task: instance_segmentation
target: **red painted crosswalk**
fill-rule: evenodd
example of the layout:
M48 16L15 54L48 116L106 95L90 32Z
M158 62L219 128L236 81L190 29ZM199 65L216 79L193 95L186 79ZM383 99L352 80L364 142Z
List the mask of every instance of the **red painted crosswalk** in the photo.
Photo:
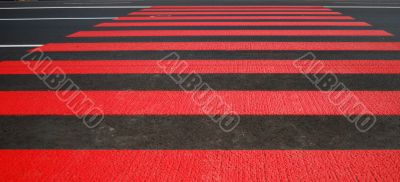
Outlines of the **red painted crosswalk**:
M392 150L358 150L354 151L344 150L323 151L317 150L306 151L298 150L202 150L50 150L46 151L40 150L4 150L0 158L0 162L7 164L13 164L12 167L4 165L0 166L5 178L11 178L21 181L29 181L36 177L43 181L52 181L60 179L78 179L75 181L114 181L115 179L141 181L145 178L154 181L176 180L195 181L251 181L255 179L261 179L269 181L279 181L283 178L296 180L300 179L314 181L330 181L334 179L340 181L367 181L371 179L386 181L395 181L400 177L398 171L400 153Z
M306 8L313 9L321 9L325 7L323 6L152 6L151 10L152 9L175 9L188 9L192 8L197 9L215 9L222 8L226 9L233 8L251 8L252 10L256 9L273 8L271 9L286 8L301 8L308 9Z
M147 12L153 12L172 11L242 11L246 12L263 11L332 11L331 9L327 8L259 8L255 9L246 7L238 8L240 7L225 8L221 8L217 7L215 8L203 8L199 9L195 8L187 8L167 9L152 9L154 8L148 9L143 9L140 11Z
M329 101L328 95L319 91L214 91L214 93L220 97L206 102L207 109L209 109L211 114L231 114L219 106L221 100L230 105L235 113L242 115L341 115L345 114L354 115L369 114L364 110L355 109L357 110L348 109L344 114L336 105ZM202 99L207 99L205 96L212 93L209 91L197 91L193 92L177 91L85 91L86 96L91 99L102 109L93 111L91 114L99 114L100 110L108 115L199 115L204 114L204 105L199 105ZM75 92L71 90L67 90L64 94L61 90L59 93L48 91L28 91L0 92L0 100L4 100L1 106L0 115L72 115L72 113L59 98L63 96L67 100L70 95ZM353 94L362 101L373 114L380 115L400 115L400 106L397 99L400 97L400 91L354 91L350 92L332 93L332 95L343 95ZM355 101L346 101L344 107L352 108ZM376 100L379 100L379 104L376 104ZM148 105L152 107L143 107ZM172 103L173 107L169 107Z
M337 12L305 12L297 11L275 12L262 12L264 11L256 12L258 11L246 12L241 11L233 12L206 12L177 12L171 11L169 12L135 12L128 14L131 15L341 15L341 13Z
M291 73L302 74L301 70L293 66L295 61L291 60L188 60L186 69L182 70L174 69L174 66L179 64L182 61L169 61L169 65L165 65L167 70L172 70L168 73L257 73ZM164 70L160 68L158 64L159 60L74 60L70 61L64 60L57 60L52 63L52 66L61 68L61 70L55 70L49 69L43 70L43 73L48 74L52 73L55 74L65 73L70 74L163 74ZM400 60L316 60L314 61L310 60L304 63L300 62L295 64L305 66L317 64L317 62L323 62L324 66L323 68L308 71L307 73L326 73L349 74L400 74ZM23 62L9 61L3 61L0 70L0 74L31 74L32 72ZM26 64L36 64L32 60Z
M140 16L133 17L135 16L127 16L125 17L119 17L114 19L117 20L169 20L354 20L352 17L348 16L150 16L146 17Z
M392 36L392 34L382 30L156 30L152 31L144 30L115 30L111 31L81 31L70 35L67 37L130 37L153 36Z
M351 26L358 27L371 26L370 24L363 22L306 22L302 21L288 22L289 21L281 22L240 22L234 21L236 22L111 22L101 23L95 26L98 27L151 27L164 26L168 27L181 26L217 26L215 27L222 26L240 26L238 27L247 26L280 26L309 27L321 26L340 27L353 27Z
M0 162L12 165L3 169L5 178L24 179L38 178L56 181L70 177L82 180L96 179L108 181L125 181L133 179L143 179L151 181L162 175L171 181L192 180L218 181L218 178L247 181L256 179L278 181L280 175L285 175L288 181L303 180L307 181L324 180L370 180L395 181L400 152L390 136L380 137L381 133L396 133L400 115L400 91L395 83L381 78L397 78L400 73L400 60L385 55L400 53L400 42L392 41L393 34L347 15L322 6L153 6L98 24L92 29L79 31L67 36L65 42L52 42L27 52L32 53L40 50L45 55L64 57L44 60L2 60L0 70L0 78L25 81L26 87L4 81L0 96L0 115L4 126L12 122L13 129L5 128L2 136L15 132L16 142L5 137L4 145L10 149L29 149L0 151ZM356 90L328 90L320 91L294 82L293 75L306 80L307 75L326 75L330 73L343 76ZM90 137L82 139L81 143L70 139L71 135L86 136L81 127L75 129L69 119L75 115L104 115L109 118L100 130L90 130ZM230 133L214 132L218 125L206 124L204 118L194 118L229 114L247 118L241 128ZM33 77L36 70L32 70L32 65L36 65L47 84L61 82L61 75L69 76L89 85L81 90L64 86L57 89L45 89L27 81ZM372 116L379 118L379 125L371 130L372 134L360 133L346 117ZM160 66L160 60L149 57L161 52L166 55L175 51L180 55L180 60L167 60L168 64ZM78 91L85 93L84 98L92 101L98 109L87 112L85 103L74 99ZM207 76L220 89L192 88L195 84L207 85L200 76ZM173 87L162 76L174 78L188 76ZM209 131L202 137L194 137L191 126ZM302 54L313 51L317 60L307 59L297 62ZM40 127L40 134L19 123L38 122L34 127ZM324 87L332 82L325 76L314 85ZM91 149L116 149L159 149L155 151L146 150L96 151ZM359 55L372 52L382 55L381 60ZM305 71L298 68L299 64L306 67L317 64L322 66ZM270 80L243 80L255 76L266 76ZM209 149L246 149L246 151L213 151ZM256 87L268 81L273 82L272 88ZM189 118L187 126L177 126L183 119ZM320 54L330 54L330 59L319 60ZM268 59L263 56L273 52L277 58ZM242 79L240 84L227 77L234 76ZM227 135L240 136L244 139L226 139ZM193 53L202 53L206 59L198 59ZM209 174L217 168L217 180ZM233 53L238 53L238 58L224 58ZM349 59L337 59L338 54L350 57ZM370 80L375 82L371 87L359 87L368 84ZM185 69L177 69L176 65L185 63ZM130 83L127 77L133 78L139 83ZM23 176L15 176L15 171L23 172ZM384 84L394 86L389 89L380 86ZM69 55L78 55L80 59L72 59ZM60 168L60 164L69 164L68 168ZM99 133L106 133L108 139L103 138ZM111 59L98 56L110 54ZM279 82L288 87L276 87ZM221 107L221 101L231 109ZM156 176L154 170L164 171ZM210 138L213 134L217 138L216 142ZM28 150L42 147L46 150ZM140 59L139 54L150 56ZM225 56L215 56L216 51ZM22 141L18 136L28 136ZM257 40L260 36L269 40ZM293 59L282 58L286 54ZM71 111L71 105L79 109ZM61 130L64 135L55 136ZM119 59L120 54L128 58ZM67 149L89 149L72 151ZM326 125L333 121L335 126ZM270 134L277 131L282 135ZM95 170L94 175L86 172ZM45 132L46 137L38 137ZM40 173L37 168L45 168ZM154 38L158 41L145 41ZM189 76L198 75L198 79ZM195 149L190 151L177 149Z

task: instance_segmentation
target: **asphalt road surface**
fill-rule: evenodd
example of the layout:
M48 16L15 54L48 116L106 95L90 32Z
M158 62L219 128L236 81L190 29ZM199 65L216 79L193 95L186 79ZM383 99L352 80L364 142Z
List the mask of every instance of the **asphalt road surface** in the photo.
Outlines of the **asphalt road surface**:
M49 181L69 180L76 181L99 180L106 181L155 180L178 181L277 181L320 181L399 181L400 163L400 2L392 1L331 0L327 1L265 1L255 0L175 1L121 1L68 1L0 2L0 101L0 180L7 181L35 179Z

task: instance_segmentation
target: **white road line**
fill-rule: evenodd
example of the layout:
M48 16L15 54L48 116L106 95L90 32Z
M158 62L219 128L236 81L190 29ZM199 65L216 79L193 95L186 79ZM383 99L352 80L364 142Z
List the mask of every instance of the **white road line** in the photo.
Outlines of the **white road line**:
M400 7L396 6L325 6L323 7L330 8L345 8L360 9L369 9L367 8L372 9L400 9Z
M67 6L63 7L0 7L0 10L16 10L33 9L133 9L131 8L136 9L149 8L152 6Z
M65 3L63 4L76 5L87 5L100 4L104 4L102 5L107 4L130 4L134 2L98 2L96 3Z
M35 21L52 20L90 20L107 19L113 19L117 17L84 17L82 18L10 18L0 19L0 21Z
M39 47L43 45L40 44L28 44L24 45L0 45L0 48L11 48L26 47Z
M114 2L110 1L112 2L95 2L81 3L63 3L66 4L82 4L80 5L85 4L126 4L135 3L133 2L122 1L120 2Z
M136 0L131 2L125 1L118 1L102 2L67 2L62 4L78 5L92 5L99 4L97 5L104 4L102 5L113 4L132 4L132 3L144 1L145 0Z

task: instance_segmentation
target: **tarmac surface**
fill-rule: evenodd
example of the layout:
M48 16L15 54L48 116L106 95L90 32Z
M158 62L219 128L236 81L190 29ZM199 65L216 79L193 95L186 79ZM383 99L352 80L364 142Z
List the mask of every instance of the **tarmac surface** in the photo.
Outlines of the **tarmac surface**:
M32 177L49 181L64 179L79 181L83 180L124 181L133 179L142 180L197 180L206 181L277 180L284 176L288 181L307 180L373 180L395 181L399 179L400 159L400 1L254 1L217 0L213 1L122 1L72 1L0 2L0 126L0 163L12 163L14 167L1 166L2 180L26 180ZM39 174L30 168L36 165L43 169ZM91 174L80 171L94 168Z

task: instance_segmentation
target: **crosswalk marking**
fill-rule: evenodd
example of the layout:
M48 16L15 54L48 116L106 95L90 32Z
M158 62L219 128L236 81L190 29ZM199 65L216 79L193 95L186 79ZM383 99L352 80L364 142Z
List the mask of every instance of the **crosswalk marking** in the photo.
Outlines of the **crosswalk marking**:
M145 30L112 30L110 31L83 31L77 32L68 36L69 37L134 37L153 36L151 37L160 36L392 36L392 34L382 30L155 30L151 31Z
M359 27L371 26L370 24L363 22L328 22L330 21L324 22L320 22L300 21L288 22L290 21L279 22L273 21L275 22L250 22L236 21L234 22L107 22L96 25L96 27L150 27L163 26L167 27L184 26L213 26L211 27L220 26L237 26L241 27L246 26L291 26L300 27L305 26L303 27L323 26L336 27L340 26L347 27L352 27L352 26L356 27L361 26Z
M257 12L258 11L247 12L239 11L233 12L235 11L227 12L222 11L220 12L217 11L213 12L196 12L192 11L188 12L176 12L172 11L166 12L142 12L138 11L140 12L135 12L128 14L131 15L341 15L341 13L337 12L313 12L305 11L307 12L299 11L285 11L267 12L263 11Z
M119 17L114 19L117 20L169 20L354 20L352 17L348 16L149 16L145 17L139 16L128 16L126 17Z
M347 113L343 113L334 105L329 101L329 97L324 93L319 91L214 91L224 102L228 103L232 106L232 110L241 115L340 115L344 114L355 115L367 114L365 110L355 110L349 109ZM198 91L85 91L84 93L96 103L106 115L200 115L205 114L201 106L197 105L193 98L193 94L200 98L205 94L209 94L209 91ZM8 92L0 91L0 99L5 107L0 110L0 115L72 115L71 111L58 98L55 91L18 91ZM400 96L400 91L349 91L361 100L373 114L380 115L400 115L398 100ZM215 100L210 100L208 104L209 108L218 108L218 98ZM218 109L212 110L211 114L226 114L225 111ZM73 93L73 90L67 90L64 94ZM335 94L342 94L347 92L340 91ZM378 99L380 104L375 104ZM94 111L92 114L99 114Z
M110 181L124 180L128 177L150 180L158 177L177 181L178 177L188 180L209 181L218 181L222 179L249 181L256 179L279 181L279 176L284 175L288 181L367 180L396 181L399 166L398 131L400 112L398 83L400 72L400 60L394 55L400 52L400 43L392 40L393 34L375 28L366 22L359 21L323 6L154 6L95 25L94 30L82 30L67 36L66 41L49 43L30 51L61 59L38 61L3 60L0 69L1 86L0 97L0 113L2 128L3 148L12 148L25 150L3 150L1 160L4 164L15 163L12 167L4 167L4 176L26 180L32 176L55 181L55 177L68 178L73 174L74 179L89 181L95 179ZM80 90L101 109L89 112L90 116L105 114L106 122L97 130L88 130L74 118L75 114L59 97L74 97L74 92ZM217 124L206 116L223 116L227 114L217 100L222 98L242 120L237 129L229 133L222 132ZM305 78L310 75L321 75L317 86L325 83L332 87L332 82L327 75L336 75L336 79L344 78L350 89L322 91ZM81 88L63 87L51 90L39 81L26 64L39 68L42 77L52 84L63 81L62 75L81 84ZM360 133L351 125L362 125L366 123L348 122L350 117L357 118L363 116L378 116L378 126L367 133ZM165 66L169 73L159 67L159 59L173 51L180 54L180 59L170 60ZM308 66L323 62L323 66L305 72L293 65ZM316 60L308 58L299 63L298 56L311 51L315 54ZM72 98L68 103L77 107L85 107L84 103ZM198 104L199 100L206 100L208 113ZM182 76L183 81L180 85L172 80L173 76ZM68 149L136 149L132 150L72 150ZM380 54L374 58L359 55L367 53ZM185 69L176 69L175 64L186 63ZM198 80L206 81L207 88L199 87ZM330 56L327 60L320 60L320 53ZM62 165L77 166L65 171ZM337 100L345 100L342 108L338 106ZM195 53L201 54L206 59L196 59ZM207 41L206 36L214 36L215 41ZM275 41L264 41L259 37L266 37ZM358 108L360 102L369 110ZM85 110L80 110L77 115L86 115ZM209 93L215 94L220 97L206 97ZM266 59L269 53L276 55L271 59ZM338 59L338 54L348 56L344 59ZM133 170L125 172L127 163ZM241 149L224 151L210 149ZM124 54L124 60L118 60L120 54ZM161 170L165 173L155 173L153 169ZM158 41L148 42L142 40L154 39ZM21 172L25 175L15 175L15 171ZM213 53L220 53L223 57L218 57ZM32 166L43 171L32 170ZM194 80L193 75L201 77Z
M173 70L169 73L188 73L210 74L223 73L252 73L267 74L290 73L301 74L300 70L293 66L294 60L191 60L187 62L187 68L183 70L175 70L172 68L180 62L172 60L166 69ZM61 68L64 73L71 74L163 74L164 72L157 63L160 60L74 60L70 61L66 60L53 60L52 66ZM325 73L348 74L400 74L400 60L316 60L315 61L309 60L309 64L314 64L318 61L324 61L324 68L309 71L308 73ZM0 69L0 74L10 75L11 74L30 74L33 72L27 68L25 64L19 61L2 61ZM51 74L63 73L56 70L47 69L42 72L46 74ZM33 61L27 63L34 64Z

